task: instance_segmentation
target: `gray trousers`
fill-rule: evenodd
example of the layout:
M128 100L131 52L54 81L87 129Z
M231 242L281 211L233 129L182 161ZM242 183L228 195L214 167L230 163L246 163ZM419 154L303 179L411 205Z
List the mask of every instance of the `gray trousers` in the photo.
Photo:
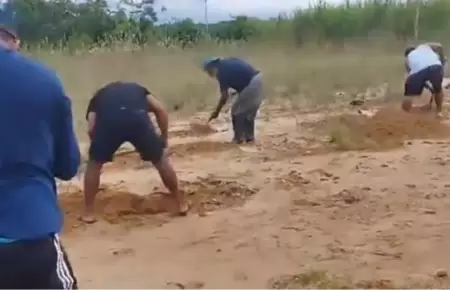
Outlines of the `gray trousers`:
M262 102L262 74L260 73L253 77L249 84L238 95L231 108L232 122L234 134L233 140L237 142L243 142L245 141L250 142L255 140L255 118Z

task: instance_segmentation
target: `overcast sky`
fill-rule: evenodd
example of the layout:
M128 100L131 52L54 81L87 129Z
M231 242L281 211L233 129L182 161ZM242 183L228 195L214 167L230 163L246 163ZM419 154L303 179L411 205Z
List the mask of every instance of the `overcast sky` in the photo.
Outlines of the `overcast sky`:
M210 22L216 22L230 19L230 15L244 14L246 15L264 18L275 17L281 12L290 12L300 7L304 8L308 7L308 4L316 2L318 0L208 0L208 16ZM157 13L161 22L171 21L171 19L190 18L195 21L204 22L204 0L156 0L156 6L159 10L160 6L165 6L168 10L164 13ZM338 3L342 0L326 0L330 3Z

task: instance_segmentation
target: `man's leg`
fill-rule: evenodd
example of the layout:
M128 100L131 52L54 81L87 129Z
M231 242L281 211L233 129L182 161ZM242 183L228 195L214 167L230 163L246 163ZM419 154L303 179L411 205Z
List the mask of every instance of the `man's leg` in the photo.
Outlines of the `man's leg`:
M423 72L418 72L418 73L410 75L406 78L404 86L404 98L402 102L402 109L406 112L418 113L424 110L419 107L413 107L413 99L421 95L426 82L422 76Z
M232 141L235 143L240 144L244 142L245 136L245 115L241 113L237 114L233 114L233 109L232 112L232 123L234 136Z
M0 289L77 289L77 282L68 258L63 249L57 236L53 237L49 236L41 239L22 241L18 241L10 243L0 244Z
M86 167L84 179L85 214L81 218L84 222L91 223L98 221L95 216L95 199L99 189L101 172L103 164L112 161L115 152L116 152L123 142L119 132L112 133L107 124L99 124L96 129L96 132L91 142L89 150L89 160ZM118 127L116 129L120 131Z
M443 97L444 99L442 84L444 75L444 71L442 67L443 66L434 66L429 68L429 80L433 87L433 96L436 106L436 112L438 116L442 116Z
M252 79L248 85L239 95L239 107L242 112L243 118L244 137L246 142L253 142L255 138L254 134L255 120L258 111L262 101L262 74L260 73L252 78Z
M258 109L259 111L259 105L258 107L250 110L249 111L246 116L245 123L245 135L246 141L247 143L254 142L255 140L255 133L254 135L255 127L255 120L257 113Z
M143 161L151 161L157 170L164 185L169 191L176 201L178 213L181 215L186 215L188 211L188 205L185 199L185 196L183 192L179 190L177 175L164 148L163 140L157 135L154 129L150 127L146 120L143 120L141 124L137 124L132 128L129 136L127 139L136 149L140 154Z

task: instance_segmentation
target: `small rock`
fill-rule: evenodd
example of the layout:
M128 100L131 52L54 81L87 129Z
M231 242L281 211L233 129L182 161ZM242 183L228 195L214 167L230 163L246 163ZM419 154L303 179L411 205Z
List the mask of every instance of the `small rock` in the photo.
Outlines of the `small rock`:
M448 273L447 269L438 269L435 273L435 277L441 278L448 277Z
M406 187L412 189L414 189L418 187L414 184L405 184Z

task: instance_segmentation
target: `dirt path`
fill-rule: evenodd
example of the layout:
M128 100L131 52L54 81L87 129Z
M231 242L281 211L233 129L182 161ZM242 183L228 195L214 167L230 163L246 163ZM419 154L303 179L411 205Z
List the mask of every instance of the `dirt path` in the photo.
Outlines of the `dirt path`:
M192 137L181 131L189 125L178 123L172 141L172 157L183 186L194 206L194 213L185 218L173 218L166 214L167 204L161 196L160 183L153 169L135 169L139 162L134 154L121 156L105 170L104 189L99 204L104 213L102 221L87 228L75 221L81 205L78 181L63 185L61 197L67 223L64 239L83 288L179 288L183 285L188 288L267 288L273 280L283 275L322 271L351 279L353 284L365 287L398 285L412 287L426 283L449 285L447 278L434 278L436 270L450 266L444 249L450 237L450 192L450 141L412 141L398 149L374 152L337 151L323 145L327 138L313 134L310 124L320 123L321 115L284 116L273 113L268 115L262 114L259 124L260 143L256 146L234 147L224 143L231 137L224 119L215 125L219 132L201 132ZM197 214L206 210L212 212L204 217ZM407 138L413 131L407 131L402 138ZM446 276L444 269L438 275Z

